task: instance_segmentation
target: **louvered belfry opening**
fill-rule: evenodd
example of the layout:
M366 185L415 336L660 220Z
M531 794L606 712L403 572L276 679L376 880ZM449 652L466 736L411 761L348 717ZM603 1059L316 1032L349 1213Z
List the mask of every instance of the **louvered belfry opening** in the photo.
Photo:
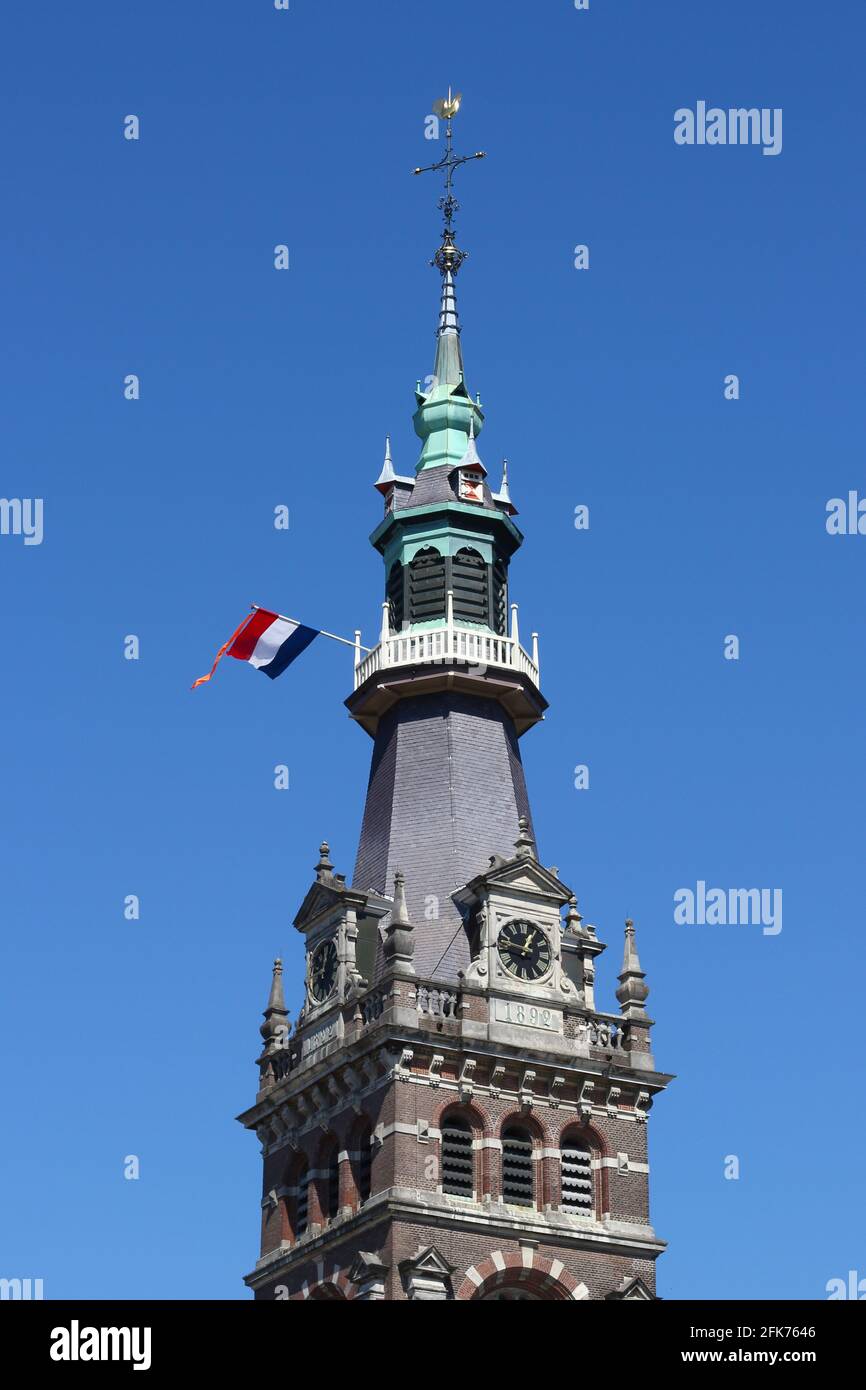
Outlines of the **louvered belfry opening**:
M482 556L476 550L464 547L454 555L451 565L451 576L454 599L454 617L487 626L489 619L489 593L488 568Z
M469 1198L474 1198L474 1172L473 1139L471 1127L466 1120L458 1116L450 1116L443 1122L441 1143L442 1161L442 1187L443 1193Z
M470 546L463 546L452 556L442 554L432 545L418 551L405 569L397 559L389 569L385 584L390 632L400 632L407 622L411 624L442 620L446 615L448 590L452 590L455 620L489 627L499 635L506 635L508 624L508 565L500 555L490 565L479 551Z
M391 566L388 577L386 596L389 607L389 624L391 632L398 632L402 630L405 612L404 597L404 573L402 565L397 561Z
M510 1204L531 1207L535 1206L534 1185L533 1145L531 1137L527 1131L521 1128L512 1126L503 1132L502 1151L503 1200Z
M372 1162L371 1134L367 1131L361 1135L359 1145L357 1182L359 1199L361 1203L367 1202L371 1194Z
M308 1204L309 1170L306 1165L298 1176L296 1184L294 1235L297 1240L306 1233L308 1224Z
M508 611L507 598L507 566L501 558L497 558L494 563L493 570L493 619L491 625L497 634L504 636L507 632Z
M446 578L445 559L437 550L428 547L419 551L409 565L409 596L410 622L419 622L446 617Z
M592 1215L594 1210L594 1192L591 1159L591 1151L587 1145L577 1140L566 1140L561 1150L561 1204L565 1210L578 1215Z

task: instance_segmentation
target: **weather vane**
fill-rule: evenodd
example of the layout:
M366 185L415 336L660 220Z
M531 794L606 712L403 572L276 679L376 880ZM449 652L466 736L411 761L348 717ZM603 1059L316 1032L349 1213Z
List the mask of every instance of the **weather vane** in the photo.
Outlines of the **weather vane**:
M453 94L449 85L448 96L433 102L433 113L446 121L446 153L438 162L428 166L415 168L414 173L445 171L445 193L438 203L445 220L442 244L431 261L443 274L448 271L456 273L467 254L456 246L454 239L453 218L460 205L453 194L453 178L455 170L464 163L486 157L486 152L479 152L469 155L454 155L452 141L452 120L460 108L462 93Z

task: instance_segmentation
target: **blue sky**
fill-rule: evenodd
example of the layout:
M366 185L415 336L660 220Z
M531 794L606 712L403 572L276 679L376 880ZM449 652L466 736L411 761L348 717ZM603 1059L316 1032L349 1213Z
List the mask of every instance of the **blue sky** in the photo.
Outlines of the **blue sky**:
M542 858L557 865L609 949L599 966L600 1006L613 1009L624 916L633 915L652 997L657 1063L679 1077L651 1114L652 1218L670 1247L658 1270L665 1297L823 1298L826 1281L866 1267L862 1194L862 1068L852 988L863 969L863 604L866 537L826 535L826 501L866 487L863 463L862 4L737 0L715 7L684 0L464 4L449 25L426 3L238 3L20 7L7 22L0 99L5 140L3 495L45 499L43 544L0 535L3 666L2 1004L5 1030L0 1275L44 1278L46 1297L239 1297L257 1253L260 1169L257 1143L232 1120L254 1098L258 1031L274 955L285 956L292 1012L298 1007L302 944L291 926L324 835L339 869L351 872L372 744L345 714L352 654L321 641L276 685L232 661L200 692L188 688L253 601L339 632L375 634L383 575L367 537L381 515L373 484L389 430L399 472L414 464L413 384L432 369L437 278L426 264L438 241L437 187L408 173L439 155L423 121L449 82L464 92L457 144L490 157L458 175L460 241L472 253L459 279L468 383L488 413L479 449L493 475L505 454L526 543L511 569L524 631L539 629L548 719L522 743ZM783 151L674 144L674 110L697 104L783 108ZM783 889L784 930L674 924L673 893L696 884ZM275 244L290 246L291 270L273 270ZM124 921L126 895L140 895L141 921ZM590 245L590 270L573 269L575 244ZM141 400L123 399L126 374L140 375ZM140 1181L123 1180L126 1154L140 1156ZM589 765L590 790L573 790L575 764ZM289 765L290 790L273 789L275 764ZM575 505L590 506L590 530L574 531ZM277 504L291 508L287 534L271 525ZM725 635L740 636L740 660L723 659ZM140 660L123 659L125 635L140 637ZM142 122L137 143L122 138L128 113ZM740 376L740 400L723 399L727 374ZM723 1178L730 1154L740 1158L740 1180Z

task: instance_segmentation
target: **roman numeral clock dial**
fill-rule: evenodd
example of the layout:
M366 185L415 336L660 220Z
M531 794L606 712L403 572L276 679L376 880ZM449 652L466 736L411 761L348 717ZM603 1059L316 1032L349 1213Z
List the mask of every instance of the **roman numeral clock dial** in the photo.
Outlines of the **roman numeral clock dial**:
M497 942L499 959L504 969L516 979L527 981L537 981L547 973L552 963L551 948L545 933L536 925L526 920L515 920L505 924L500 931Z
M313 953L310 960L309 991L312 998L316 1003L323 1003L331 994L336 984L337 968L337 955L336 944L332 939L319 945Z

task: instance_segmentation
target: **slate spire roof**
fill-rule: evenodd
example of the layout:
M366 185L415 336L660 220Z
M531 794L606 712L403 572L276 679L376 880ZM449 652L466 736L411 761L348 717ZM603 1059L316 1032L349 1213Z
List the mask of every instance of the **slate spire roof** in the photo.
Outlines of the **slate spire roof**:
M436 352L434 367L434 384L445 385L459 385L463 383L464 374L454 272L449 269L443 272Z

